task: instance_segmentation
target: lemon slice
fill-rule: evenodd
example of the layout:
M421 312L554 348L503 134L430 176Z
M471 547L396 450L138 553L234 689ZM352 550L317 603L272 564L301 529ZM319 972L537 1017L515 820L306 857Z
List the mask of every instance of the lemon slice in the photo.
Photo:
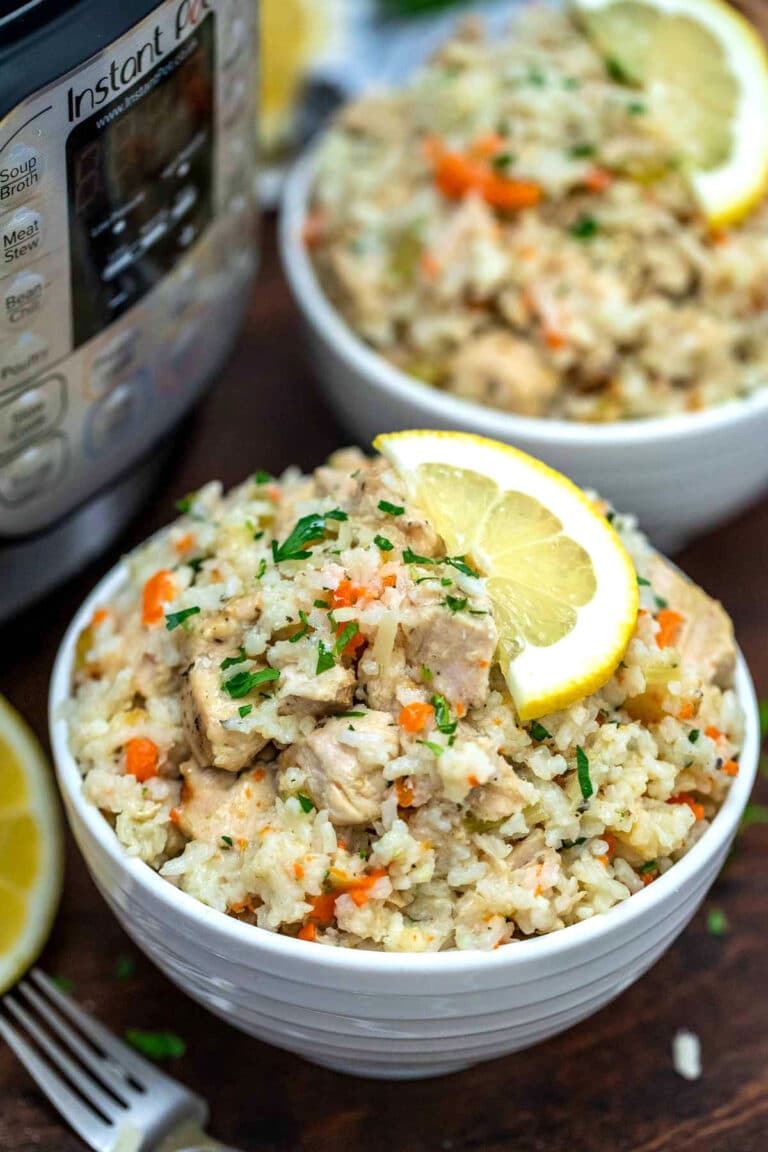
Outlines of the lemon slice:
M0 995L33 963L46 941L58 903L63 873L61 829L58 804L49 766L37 741L21 716L0 696Z
M274 149L283 144L290 133L292 121L306 71L317 53L321 50L332 33L335 14L326 11L326 5L317 4L317 0L262 0L259 9L259 36L261 52L260 115L260 136L265 148Z
M768 190L768 54L761 38L749 22L723 0L574 0L573 6L586 31L604 57L618 64L628 77L645 88L655 115L678 147L699 203L712 226L732 224L747 214Z
M614 530L583 492L545 464L511 447L474 435L448 432L412 431L379 436L374 444L405 480L409 494L444 540L449 553L465 555L485 579L499 633L498 658L520 718L525 722L569 705L601 687L610 678L624 654L637 620L638 590L635 568Z

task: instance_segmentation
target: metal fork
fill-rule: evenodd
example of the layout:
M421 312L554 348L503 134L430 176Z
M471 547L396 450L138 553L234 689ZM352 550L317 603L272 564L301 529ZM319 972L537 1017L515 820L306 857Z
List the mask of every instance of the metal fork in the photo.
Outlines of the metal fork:
M89 1146L97 1152L237 1152L205 1136L202 1128L209 1116L206 1102L166 1075L111 1034L108 1029L83 1010L38 969L32 969L31 975L0 1001L0 1034L57 1110Z

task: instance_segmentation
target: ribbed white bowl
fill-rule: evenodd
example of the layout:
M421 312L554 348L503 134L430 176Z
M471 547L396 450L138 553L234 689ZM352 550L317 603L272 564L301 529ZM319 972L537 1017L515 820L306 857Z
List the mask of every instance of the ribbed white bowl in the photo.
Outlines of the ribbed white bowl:
M320 382L339 419L365 444L381 431L420 427L464 430L499 439L539 457L583 486L595 489L624 511L634 513L660 550L673 552L699 532L709 529L750 503L768 483L768 388L747 398L698 413L601 425L531 418L502 412L430 387L393 367L355 335L326 297L317 280L302 237L313 172L314 150L296 165L284 188L280 227L282 264L306 326Z
M242 923L206 907L172 886L142 862L126 856L107 821L83 796L80 772L70 752L62 706L68 697L77 636L98 606L112 597L127 575L120 564L99 584L75 617L62 643L52 678L49 701L51 738L58 777L71 827L96 884L130 936L181 989L234 1026L316 1063L353 1074L386 1078L412 1078L442 1074L530 1046L567 1028L606 1005L650 967L690 920L722 866L753 784L758 762L759 726L754 690L744 659L739 655L736 684L748 724L738 777L710 829L685 858L647 888L605 915L548 936L524 941L490 953L388 954L338 949L278 936Z

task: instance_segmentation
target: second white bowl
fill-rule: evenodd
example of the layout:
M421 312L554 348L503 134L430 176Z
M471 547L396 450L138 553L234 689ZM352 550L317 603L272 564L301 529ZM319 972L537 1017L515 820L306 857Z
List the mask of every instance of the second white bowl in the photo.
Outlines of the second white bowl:
M584 487L595 489L618 507L638 516L644 529L662 551L675 551L694 535L715 526L750 503L768 483L768 390L700 413L599 425L524 417L496 410L435 389L396 369L354 333L330 303L318 281L302 237L313 177L314 150L296 165L285 186L280 225L280 243L284 269L305 323L322 387L343 424L365 444L383 428L390 430L424 427L464 430L503 440L542 459Z

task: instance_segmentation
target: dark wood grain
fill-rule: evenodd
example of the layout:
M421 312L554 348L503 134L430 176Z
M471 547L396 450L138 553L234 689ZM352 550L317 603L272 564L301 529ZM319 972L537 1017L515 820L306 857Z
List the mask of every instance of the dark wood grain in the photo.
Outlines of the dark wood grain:
M732 930L721 940L706 933L703 913L650 973L612 1005L576 1029L537 1048L445 1079L403 1085L360 1081L318 1069L236 1032L185 998L133 948L95 890L70 839L63 907L42 962L51 973L72 979L77 996L119 1034L127 1027L171 1028L185 1037L189 1052L171 1070L212 1103L214 1133L248 1152L614 1152L763 1152L768 1146L768 938L768 838L763 827L747 830L706 905L724 909ZM241 341L215 389L181 437L179 449L156 498L122 537L118 548L0 634L0 689L25 713L44 740L47 684L55 649L76 606L118 555L173 515L173 499L215 475L230 484L258 466L276 470L292 462L312 467L345 438L314 389L311 365L305 362L295 311L279 273L269 228L267 249ZM693 544L679 560L691 575L727 604L760 691L768 695L768 500L723 529ZM75 1152L81 1148L10 1055L0 1047L0 1149L4 1152ZM672 1035L681 1025L697 1030L703 1045L704 1077L692 1085L674 1075L671 1058ZM115 963L123 953L136 957L135 975L124 982L115 977ZM756 796L768 802L768 783L762 779Z

